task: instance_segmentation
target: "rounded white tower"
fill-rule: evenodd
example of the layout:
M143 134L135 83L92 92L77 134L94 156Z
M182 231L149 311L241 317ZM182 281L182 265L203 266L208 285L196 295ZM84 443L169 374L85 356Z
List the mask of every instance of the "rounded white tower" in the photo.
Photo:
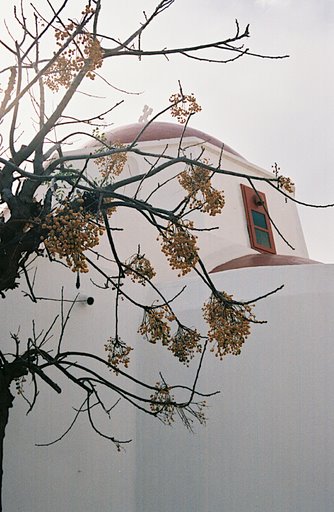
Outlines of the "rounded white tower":
M198 388L206 394L220 389L222 393L209 400L207 426L194 425L195 433L189 433L181 423L168 427L121 402L111 411L111 421L98 417L99 428L131 442L118 454L113 444L97 435L80 415L76 424L58 443L42 447L34 444L50 443L60 437L70 425L80 403L80 393L72 390L65 379L59 379L62 395L42 386L33 411L26 417L26 404L18 397L15 401L7 429L5 450L4 509L9 512L125 512L267 512L330 512L334 498L334 457L332 386L334 379L332 368L333 290L334 267L309 260L296 206L266 181L271 175L216 139L197 130L160 122L151 124L139 135L144 125L138 124L118 128L107 134L107 142L127 144L137 139L136 146L148 154L176 155L180 149L180 136L185 155L197 159L200 155L226 171L213 177L214 187L224 191L226 204L221 215L213 218L194 214L195 221L206 229L198 234L200 255L217 287L243 301L250 301L277 289L281 290L256 303L256 318L267 323L255 325L239 357L228 356L221 362L208 354L200 373ZM167 297L176 297L184 283L187 289L174 301L174 307L186 324L205 331L201 310L209 292L195 273L181 280L169 267L161 253L154 230L127 212L118 211L112 218L113 226L123 229L115 232L120 258L127 258L136 252L138 244L153 262L157 272L155 283ZM82 279L79 299L73 308L64 339L65 345L89 351L93 343L104 358L104 345L114 325L114 300L88 275ZM182 367L164 347L147 345L137 332L141 313L123 306L118 324L123 339L136 339L130 369L137 378L155 383L159 369L169 381L193 382L194 367ZM2 305L3 333L19 333L22 338L46 332L59 310L59 303L50 300L33 303L20 290L10 293ZM49 299L62 297L72 301L77 294L74 276L62 266L40 259L36 274L36 295ZM158 188L153 200L162 208L182 195L172 180L159 190L159 177L132 190L137 198L147 198L150 186ZM124 177L147 171L153 163L134 151L128 157ZM143 288L138 296L149 304L154 298L153 291ZM74 157L95 148L88 146L68 154ZM93 177L97 169L91 161L87 173ZM102 239L100 251L107 250L108 244ZM177 174L183 168L181 164L173 172ZM109 264L106 260L100 264L107 269Z

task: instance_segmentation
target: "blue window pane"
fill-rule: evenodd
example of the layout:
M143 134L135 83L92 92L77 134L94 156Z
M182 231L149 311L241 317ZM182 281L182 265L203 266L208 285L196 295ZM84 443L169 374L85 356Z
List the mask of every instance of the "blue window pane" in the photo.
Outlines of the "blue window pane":
M255 226L266 229L268 228L266 220L265 215L259 212L253 210L251 211L253 220Z
M257 244L261 245L265 247L271 247L269 235L266 231L263 231L259 229L255 228L255 230L256 240Z

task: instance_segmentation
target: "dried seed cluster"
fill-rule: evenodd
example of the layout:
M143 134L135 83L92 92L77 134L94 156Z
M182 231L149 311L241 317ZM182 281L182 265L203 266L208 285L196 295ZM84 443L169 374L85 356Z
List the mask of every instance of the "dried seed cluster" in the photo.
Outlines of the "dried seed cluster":
M104 185L108 181L112 181L115 176L119 176L123 171L127 160L127 152L118 152L107 156L103 156L99 157L94 160L96 165L103 180ZM99 139L102 144L95 152L96 154L110 150L117 150L123 148L124 144L114 141L111 148L104 133L101 134L98 129L93 130L93 135Z
M207 405L205 401L198 402L184 403L177 404L169 386L163 381L161 382L156 382L155 386L156 390L150 397L150 407L152 412L166 425L172 425L175 420L175 414L176 412L184 424L191 432L192 430L193 418L197 420L201 424L206 424L206 418L204 413L204 409Z
M194 357L195 353L200 353L202 349L200 341L200 335L196 329L191 329L180 325L174 336L171 337L168 349L178 358L180 362L188 366L190 361Z
M127 263L127 268L125 272L126 275L130 276L132 281L137 282L145 286L147 281L152 279L156 274L153 267L150 262L145 256L140 254L135 254Z
M175 117L180 124L185 124L190 114L193 114L201 111L202 109L200 105L197 102L196 98L192 92L190 95L184 95L180 93L172 94L169 100L172 104L171 113L172 117Z
M278 188L282 188L283 189L287 192L292 194L295 190L295 185L289 177L286 177L279 174L281 170L282 169L278 166L277 162L273 162L275 163L270 167L272 167L272 171L275 176L277 179L277 184Z
M175 334L171 336L171 327L170 323L175 320L175 316L171 312L167 306L162 306L158 308L147 308L144 313L143 320L138 330L138 332L146 338L149 342L154 343L161 342L164 347L165 345L182 364L189 365L190 360L194 357L195 353L201 352L200 335L196 329L191 329L180 324Z
M287 192L289 193L293 193L295 185L289 177L279 176L278 179L278 187L283 189Z
M82 207L77 208L73 208L69 202L64 202L64 204L53 212L47 215L42 227L46 234L41 238L44 242L46 248L52 256L58 256L65 259L67 265L71 268L73 272L88 272L88 266L84 252L88 249L95 247L99 242L99 238L104 232L103 228L92 221L91 214L85 213Z
M168 425L172 425L175 420L174 419L175 408L173 395L171 395L169 387L163 382L158 382L155 384L156 390L150 397L151 402L150 405L151 411L155 413L164 424Z
M184 171L178 177L179 182L183 188L187 191L190 202L190 206L208 214L214 216L221 213L222 209L225 205L225 201L223 192L219 191L212 187L211 180L211 171L202 168L198 166L194 166ZM204 163L209 163L206 159Z
M146 307L144 313L143 320L139 327L138 332L142 335L151 343L157 343L157 341L161 341L162 345L167 346L170 341L170 330L171 332L170 322L174 321L175 317L168 307L169 306L164 305L159 307Z
M197 237L190 232L193 227L193 221L182 221L177 224L169 223L166 228L159 236L161 243L161 249L167 258L171 267L174 269L180 270L179 276L185 275L191 271L198 261L198 248L196 244Z
M59 56L53 65L49 69L45 78L45 83L53 92L57 92L61 86L68 88L76 74L82 69L86 62L89 62L87 73L87 77L91 79L95 79L95 75L94 71L102 66L103 60L102 49L99 41L89 32L78 33L69 45ZM57 46L62 47L66 41L77 28L76 24L72 22L63 29L55 28L55 37ZM83 14L95 11L87 5Z
M109 364L114 367L113 370L118 375L117 368L121 363L125 368L128 368L130 361L129 355L133 348L127 345L122 341L120 337L110 337L107 342L104 346L107 353L108 363Z
M228 354L239 355L243 344L250 333L250 322L256 319L252 312L252 305L242 305L233 303L233 297L223 292L218 296L212 295L209 300L203 307L203 314L204 318L209 325L208 335L209 341L214 344L211 350L215 355L221 359Z

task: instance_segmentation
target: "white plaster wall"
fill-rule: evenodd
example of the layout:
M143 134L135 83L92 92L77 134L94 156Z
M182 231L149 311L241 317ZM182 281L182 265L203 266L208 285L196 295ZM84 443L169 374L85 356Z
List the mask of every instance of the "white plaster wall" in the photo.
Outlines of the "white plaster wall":
M217 284L229 290L237 290L239 296L249 299L252 293L260 294L285 282L285 290L256 306L258 318L267 319L269 324L255 327L240 357L227 359L222 363L211 361L203 371L201 384L205 390L222 389L222 394L209 409L209 423L204 431L197 427L195 436L191 437L171 429L164 438L159 425L148 431L146 418L141 418L140 439L139 449L144 467L153 467L140 474L142 485L150 483L152 491L164 482L160 493L151 492L144 497L142 505L137 510L148 512L174 510L187 510L245 512L269 511L274 512L327 512L331 510L334 497L333 479L334 475L333 461L334 443L332 428L334 418L333 397L333 360L332 335L334 324L332 313L334 295L332 290L333 266L311 266L246 269L221 273L217 278ZM189 292L188 306L184 306L185 314L194 319L204 294L195 286ZM149 455L143 451L149 442L155 455L153 463L149 463ZM169 450L166 446L172 446L177 456Z
M285 283L284 290L256 305L257 318L268 320L268 324L256 326L239 357L227 357L223 363L208 355L198 386L205 392L219 390L223 393L209 402L207 427L194 425L195 434L191 434L180 425L167 427L124 405L117 407L110 423L101 418L99 424L123 438L133 437L133 442L120 454L106 441L97 437L82 418L74 430L58 444L47 448L35 447L33 443L50 441L63 432L73 416L72 406L78 406L80 397L63 381L64 395L60 396L42 386L36 409L27 418L24 414L26 405L17 397L10 419L5 449L4 509L8 512L89 512L96 510L103 512L170 512L174 511L229 512L330 512L334 498L333 441L332 427L334 419L333 396L333 349L332 344L334 295L333 291L334 265L307 265L301 266L252 268L218 273L214 278L218 287L234 293L237 298L250 299ZM79 348L84 349L93 344L103 352L103 343L112 326L112 305L103 293L96 291L94 307L75 305L65 343L71 342L74 335ZM137 376L156 382L158 368L168 381L178 380L190 384L195 368L181 368L169 353L157 346L152 347L136 337L133 365ZM19 302L16 294L4 302L2 310L9 322L4 322L2 331L15 330L20 317L22 337L29 330L33 313L39 329L49 326L44 304L42 309ZM208 294L202 284L190 277L187 289L175 308L190 325L201 325L199 311ZM124 310L121 316L121 332L132 337L140 319ZM179 289L181 283L174 281L163 287L169 297ZM50 319L57 308L50 305Z
M64 394L60 396L42 386L36 409L26 418L26 404L18 396L11 414L5 449L5 511L12 512L89 512L95 509L104 512L170 512L174 511L233 512L329 512L333 499L333 441L331 431L333 422L332 373L333 292L332 285L334 266L308 265L304 266L242 269L214 275L218 287L242 299L250 299L285 283L283 291L258 304L256 316L268 320L268 324L254 327L252 335L239 358L228 358L222 363L211 357L203 369L200 385L204 392L222 389L222 394L210 402L208 427L195 427L196 435L191 435L179 425L167 428L121 403L115 410L110 423L99 417L99 425L122 439L134 439L125 452L117 453L113 445L95 435L83 418L69 435L57 445L35 448L35 443L51 441L61 435L73 418L73 406L78 407L81 397L60 379ZM200 241L202 257L209 267L250 252L239 182L232 178L217 178L225 192L227 203L221 218L200 217L204 226L220 225L220 230L201 235ZM82 278L80 293L95 296L93 307L77 304L74 308L64 341L66 347L75 342L82 351L92 347L104 356L104 344L114 330L114 296L94 286L91 280L103 285L103 280L93 271ZM195 368L180 368L169 352L145 344L136 333L141 316L124 305L120 320L121 336L134 342L137 349L132 354L132 366L137 376L155 382L161 369L167 379L177 379L188 384L192 382ZM1 303L3 340L1 346L11 349L12 343L7 333L19 331L23 340L30 336L34 318L37 332L47 329L59 310L59 304L51 301L33 305L19 290L8 294L8 298ZM160 254L155 234L134 215L126 212L111 217L112 226L130 227L132 235L120 231L115 234L120 244L120 256L125 258L136 252L138 241L160 271L159 279L167 294L172 297L181 285ZM62 285L65 299L73 299L77 293L74 274L59 265L39 260L35 294L50 298L60 298ZM258 188L267 194L270 212L296 248L295 255L306 256L306 251L295 207L272 195L270 190ZM178 302L177 311L193 326L199 321L202 304L207 298L207 291L197 279L189 277L187 290ZM243 170L250 164L226 155L226 168ZM162 207L177 197L172 187L156 198ZM143 168L136 157L131 157L131 173ZM289 254L291 250L282 247L275 237L279 254ZM100 261L106 271L111 272L110 263ZM101 248L109 255L107 244L102 240ZM163 144L156 143L155 151L161 151ZM214 160L218 155L210 148Z

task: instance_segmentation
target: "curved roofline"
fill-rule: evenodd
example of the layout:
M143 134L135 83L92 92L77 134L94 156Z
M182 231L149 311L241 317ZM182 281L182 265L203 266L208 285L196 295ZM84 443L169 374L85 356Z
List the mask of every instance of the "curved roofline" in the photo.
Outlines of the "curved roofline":
M250 267L265 266L277 266L294 265L317 264L323 264L317 261L306 258L294 256L286 255L268 254L260 253L258 254L250 254L237 258L233 259L222 264L217 266L210 271L210 273L214 273L224 271Z
M145 126L143 123L135 123L118 127L110 131L105 134L107 143L111 144L116 142L126 144L133 142L138 136L143 129L143 132L138 139L139 142L160 140L179 139L183 136L183 138L188 137L195 137L201 140L205 143L209 143L240 158L244 159L244 157L237 152L235 150L218 139L207 134L197 129L187 126L186 128L182 125L174 123L164 122L153 122ZM89 145L95 145L99 144L95 141Z

